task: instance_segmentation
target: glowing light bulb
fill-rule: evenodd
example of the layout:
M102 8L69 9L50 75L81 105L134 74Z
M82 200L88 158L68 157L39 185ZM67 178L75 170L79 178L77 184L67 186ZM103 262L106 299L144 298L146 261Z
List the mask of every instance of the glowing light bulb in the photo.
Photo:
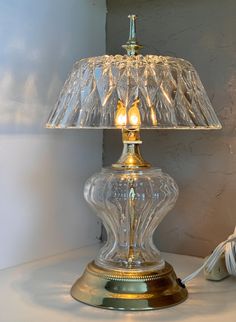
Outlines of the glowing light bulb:
M136 99L132 105L128 112L128 124L131 126L137 127L141 125L141 119L139 109L138 107L139 99Z
M152 122L154 126L158 126L157 125L158 121L157 123L156 112L155 114L154 109L151 105L151 114L150 112Z
M126 125L127 119L126 113L126 109L123 103L119 100L117 106L117 110L115 118L115 125L118 126L122 126Z

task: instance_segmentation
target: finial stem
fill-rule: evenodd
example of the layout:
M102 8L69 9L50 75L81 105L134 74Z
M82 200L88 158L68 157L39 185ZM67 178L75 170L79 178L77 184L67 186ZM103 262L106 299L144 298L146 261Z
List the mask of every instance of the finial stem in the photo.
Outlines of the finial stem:
M136 21L137 17L136 15L128 15L128 17L130 20L130 26L129 37L129 41L132 42L136 43L136 24L135 19Z
M126 49L127 53L127 55L131 56L140 54L139 53L139 50L144 47L143 46L138 44L136 37L136 22L137 16L132 14L133 15L128 15L129 20L130 18L130 23L129 38L125 45L122 45L122 47Z

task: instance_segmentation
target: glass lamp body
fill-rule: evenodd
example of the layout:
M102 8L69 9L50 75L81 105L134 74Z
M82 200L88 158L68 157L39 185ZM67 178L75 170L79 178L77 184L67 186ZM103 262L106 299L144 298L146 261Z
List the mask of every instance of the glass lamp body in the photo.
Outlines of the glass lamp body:
M164 268L165 264L152 240L153 234L158 225L166 214L174 205L178 196L178 188L174 180L160 169L156 168L138 169L124 169L104 168L101 172L94 175L86 182L84 192L85 197L88 202L96 211L98 215L102 220L107 232L107 240L95 261L97 265L107 269L127 271L144 271L160 270Z

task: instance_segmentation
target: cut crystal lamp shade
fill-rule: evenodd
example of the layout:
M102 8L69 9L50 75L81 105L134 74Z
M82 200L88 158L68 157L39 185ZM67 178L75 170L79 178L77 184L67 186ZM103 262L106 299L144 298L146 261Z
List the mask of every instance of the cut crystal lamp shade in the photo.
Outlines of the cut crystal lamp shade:
M105 55L101 56L83 59L75 63L74 67L61 92L58 101L47 122L47 127L54 128L133 128L132 112L134 111L136 116L135 124L140 128L153 129L220 129L221 125L214 111L197 73L193 66L187 61L183 59L163 56L145 55L130 56L124 55Z

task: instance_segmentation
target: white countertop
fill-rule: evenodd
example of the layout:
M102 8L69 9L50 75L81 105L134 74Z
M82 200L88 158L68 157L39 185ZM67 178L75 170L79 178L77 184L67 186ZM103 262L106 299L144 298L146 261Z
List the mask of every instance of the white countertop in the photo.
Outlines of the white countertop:
M162 321L213 322L236 322L236 278L231 277L220 282L216 282L206 281L201 275L188 283L189 298L183 303L171 308L159 310L140 312L125 312L105 310L88 306L76 301L72 299L69 293L72 284L80 275L88 262L94 257L97 252L99 245L95 245L53 257L12 268L0 271L0 322L68 322L81 321L90 322L94 321L101 322L119 321L126 322ZM202 259L188 256L169 254L164 254L165 259L173 265L179 278L183 278L201 265Z

